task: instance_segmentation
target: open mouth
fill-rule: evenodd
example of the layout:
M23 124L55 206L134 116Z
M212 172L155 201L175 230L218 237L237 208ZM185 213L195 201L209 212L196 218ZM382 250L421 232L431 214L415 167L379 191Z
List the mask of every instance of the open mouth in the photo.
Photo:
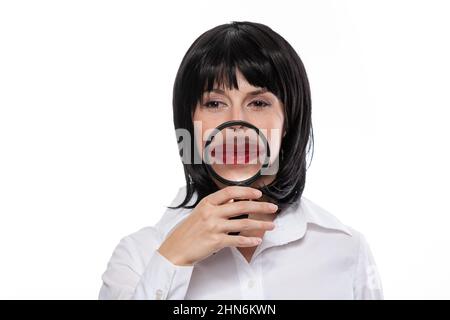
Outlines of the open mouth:
M257 141L251 141L247 138L243 141L237 141L235 136L234 141L230 141L231 143L224 142L223 144L215 146L211 151L211 156L214 160L215 163L221 163L229 165L250 164L254 164L258 163L258 159L264 152L264 147Z

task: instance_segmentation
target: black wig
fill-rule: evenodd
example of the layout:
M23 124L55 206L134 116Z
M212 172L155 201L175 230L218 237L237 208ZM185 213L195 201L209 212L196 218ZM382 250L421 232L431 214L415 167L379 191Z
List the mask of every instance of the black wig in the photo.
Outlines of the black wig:
M201 99L205 90L210 92L215 84L226 85L229 89L238 88L236 76L236 68L242 73L248 83L256 87L268 88L284 105L284 126L286 133L281 142L279 169L273 182L261 188L264 194L271 198L282 208L300 198L304 190L307 165L307 156L313 147L313 133L311 119L311 99L309 83L303 63L297 53L285 39L266 25L247 21L237 22L233 21L213 28L200 35L189 48L182 61L176 76L173 89L173 117L175 129L185 129L194 137L193 115L196 105ZM194 208L202 198L219 189L209 175L203 163L195 163L193 154L190 162L183 163L186 182L186 195L184 200L174 208ZM194 204L188 205L196 191L198 196ZM195 142L191 139L191 150L196 150ZM183 148L180 148L180 156L183 156Z

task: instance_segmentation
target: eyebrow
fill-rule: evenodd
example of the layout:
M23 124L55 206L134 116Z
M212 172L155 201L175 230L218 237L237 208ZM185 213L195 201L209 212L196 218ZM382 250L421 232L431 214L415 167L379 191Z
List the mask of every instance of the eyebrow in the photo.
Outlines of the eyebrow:
M249 92L248 95L256 95L267 92L268 91L267 88L263 88L253 91ZM216 93L225 95L225 91L221 89L217 88L215 88L210 91L210 92L214 92ZM205 91L205 93L208 93L208 91Z

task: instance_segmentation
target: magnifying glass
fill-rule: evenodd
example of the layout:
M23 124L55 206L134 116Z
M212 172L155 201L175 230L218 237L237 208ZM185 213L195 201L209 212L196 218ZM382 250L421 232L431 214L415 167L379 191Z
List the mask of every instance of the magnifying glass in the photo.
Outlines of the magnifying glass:
M226 185L250 186L254 182L262 175L263 171L269 167L270 161L270 149L268 141L262 132L255 126L245 121L235 120L222 123L212 131L206 140L203 155L203 161L209 174L220 182ZM229 219L238 219L247 218L249 214L243 214ZM240 232L230 232L229 235L238 235Z

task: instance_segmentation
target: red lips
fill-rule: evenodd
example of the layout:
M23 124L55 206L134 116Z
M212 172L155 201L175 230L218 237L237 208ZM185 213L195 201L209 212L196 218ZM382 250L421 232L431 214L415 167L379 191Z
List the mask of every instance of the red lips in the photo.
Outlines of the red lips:
M226 142L213 148L210 155L214 158L216 154L216 148L222 148L222 160L223 164L235 164L233 165L242 164L257 163L257 158L260 154L260 145L256 142L250 143L246 138L244 143L240 142L238 145L237 140L235 137L233 144L227 146Z

